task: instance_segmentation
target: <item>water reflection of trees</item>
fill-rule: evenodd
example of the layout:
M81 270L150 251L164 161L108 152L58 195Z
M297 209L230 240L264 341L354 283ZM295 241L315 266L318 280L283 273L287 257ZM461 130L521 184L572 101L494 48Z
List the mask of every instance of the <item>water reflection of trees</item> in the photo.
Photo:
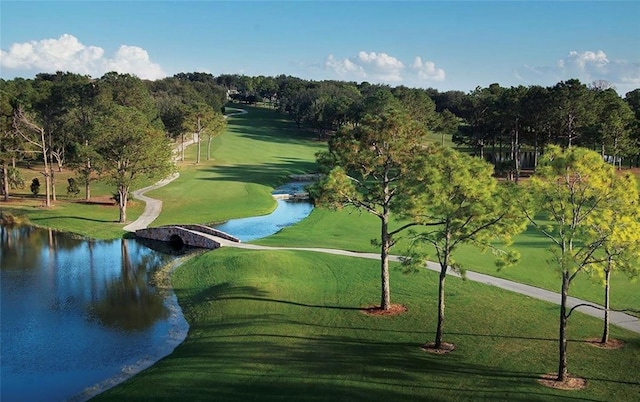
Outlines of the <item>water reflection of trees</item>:
M0 226L0 267L3 271L18 270L23 272L41 270L45 276L46 298L52 310L70 309L69 301L74 299L85 306L75 306L84 310L88 304L89 319L97 319L103 326L133 331L141 331L150 327L158 320L166 319L169 313L163 302L165 295L161 294L150 284L149 277L154 271L171 257L137 246L135 242L122 239L120 245L121 265L119 274L111 275L108 268L101 262L110 248L111 241L95 241L51 230L28 226ZM117 257L107 254L110 261L118 261ZM30 281L38 281L38 276L30 276Z
M160 262L158 256L151 253L144 254L138 263L132 263L127 240L121 239L121 253L122 257L121 276L110 280L105 287L105 297L92 303L91 312L105 326L131 331L140 331L149 328L157 321L168 318L169 312L164 305L162 296L153 288L149 287L149 275Z
M35 267L40 258L39 253L34 253L32 248L25 243L35 243L36 241L31 234L34 230L29 227L10 227L0 226L0 266L3 269L13 269Z
M19 226L0 226L0 267L3 269L35 269L41 266L43 254L39 250L48 250L49 257L55 255L57 251L65 250L70 251L83 245L84 239L57 232L50 229L42 229L31 226L17 225Z

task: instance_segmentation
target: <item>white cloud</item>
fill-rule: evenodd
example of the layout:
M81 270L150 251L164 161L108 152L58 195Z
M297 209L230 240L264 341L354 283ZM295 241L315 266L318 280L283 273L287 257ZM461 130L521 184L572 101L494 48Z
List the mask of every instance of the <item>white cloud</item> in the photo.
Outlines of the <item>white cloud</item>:
M526 83L530 84L553 85L557 82L575 78L586 84L599 80L610 81L622 95L640 85L640 62L630 62L626 60L618 60L610 58L603 50L591 51L592 50L580 51L571 50L564 58L556 60L554 65L532 67L534 66L525 65L519 70L515 72L516 76Z
M355 57L347 58L341 60L337 59L331 54L325 59L324 68L333 72L342 79L353 80L367 80L376 82L397 84L408 80L412 82L416 81L443 81L445 77L444 69L436 68L434 63L430 61L422 61L421 57L416 57L410 69L407 68L404 62L395 57L383 52L372 52L360 51Z
M334 55L330 54L325 60L324 67L335 72L340 76L355 76L359 78L365 78L366 74L363 68L357 65L348 59L340 60L335 59Z
M396 58L385 53L368 52L360 51L357 58L357 63L365 69L373 77L380 80L393 82L402 81L402 72L405 67L403 63Z
M419 79L425 81L445 81L445 70L435 67L435 63L428 61L422 61L421 57L416 57L412 66L413 69L417 71Z
M588 68L592 68L601 69L606 67L609 62L606 55L602 50L598 50L597 52L587 51L580 53L576 51L571 51L566 59L562 62L562 66L572 65L576 66L580 70L584 71Z
M145 79L157 79L165 77L166 75L158 64L152 63L146 50L139 47L133 46L122 45L115 54L114 58L106 61L109 71L125 72L133 74Z
M57 39L47 39L22 43L14 43L8 51L0 50L0 67L9 70L23 70L41 72L47 72L66 71L98 77L109 71L132 74L144 79L158 79L166 76L161 67L151 61L148 54L144 49L134 46L122 45L112 58L105 57L102 47L84 45L75 36L68 34L64 34Z

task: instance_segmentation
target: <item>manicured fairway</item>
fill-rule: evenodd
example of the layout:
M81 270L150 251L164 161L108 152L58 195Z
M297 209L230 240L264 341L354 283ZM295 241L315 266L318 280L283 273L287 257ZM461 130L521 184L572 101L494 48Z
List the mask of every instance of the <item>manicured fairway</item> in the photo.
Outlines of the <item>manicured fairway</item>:
M206 161L206 140L202 145L202 159L200 165L194 165L197 146L190 146L183 162L179 164L180 178L167 187L148 193L149 196L163 200L163 212L153 226L175 223L217 223L228 219L266 214L272 211L276 204L270 194L273 188L290 180L289 175L315 171L315 153L326 148L326 143L318 141L313 133L297 129L295 124L273 110L241 106L250 113L229 117L227 131L212 142L212 160Z
M450 355L432 355L421 350L419 345L433 340L436 314L436 274L429 272L407 275L392 270L392 300L408 307L407 313L394 317L366 316L358 308L378 302L378 264L373 261L304 252L271 252L222 249L199 256L180 267L173 276L173 284L191 328L187 340L168 357L125 383L100 396L95 400L189 400L260 401L291 400L333 401L500 400L544 401L569 400L633 401L640 393L640 340L637 335L614 328L612 336L628 341L624 349L607 351L594 348L582 341L599 333L600 321L581 315L572 316L569 327L569 372L588 378L588 388L582 391L557 391L548 389L536 383L537 376L556 369L556 323L557 307L477 283L449 279L445 340L456 344L457 349Z

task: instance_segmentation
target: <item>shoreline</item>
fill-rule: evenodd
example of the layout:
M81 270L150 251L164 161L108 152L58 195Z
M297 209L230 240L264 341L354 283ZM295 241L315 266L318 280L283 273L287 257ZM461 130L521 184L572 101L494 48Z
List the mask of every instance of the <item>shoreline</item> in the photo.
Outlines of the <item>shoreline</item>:
M188 334L190 327L184 316L176 295L171 284L171 274L195 254L181 256L156 271L150 281L163 295L163 303L169 311L169 328L165 341L157 346L155 352L151 355L142 356L133 364L123 366L118 374L114 375L86 388L81 392L70 397L66 401L73 402L84 402L122 383L155 364L163 358L172 354L176 347L183 343Z

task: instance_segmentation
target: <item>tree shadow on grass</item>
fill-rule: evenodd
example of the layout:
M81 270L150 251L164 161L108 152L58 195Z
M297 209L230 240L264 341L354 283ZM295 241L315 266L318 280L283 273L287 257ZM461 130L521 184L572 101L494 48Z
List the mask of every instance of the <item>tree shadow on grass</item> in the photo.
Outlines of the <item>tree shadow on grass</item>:
M358 337L321 334L292 334L277 326L265 325L260 321L242 333L222 331L216 335L206 338L208 348L197 342L180 346L173 357L164 362L174 374L180 372L181 381L172 385L183 389L182 396L188 399L202 399L202 395L215 395L216 399L234 401L258 398L262 400L314 400L323 401L346 400L366 401L465 400L503 400L515 398L520 401L535 401L547 399L553 394L545 390L537 391L535 382L540 373L525 371L512 371L481 364L474 364L455 356L436 356L420 353L415 343L364 339ZM569 395L554 400L587 400L584 396L576 397ZM164 381L158 383L161 388L170 384ZM257 317L243 317L248 320L261 319Z
M313 313L313 309L358 310L360 307L320 305L270 298L268 292L255 286L235 286L229 282L207 288L193 297L211 302L211 308L216 309L215 302L256 302L266 304L264 308L248 308L247 311L265 311L261 314L235 314L218 320L194 323L193 330L202 334L201 342L186 342L166 361L172 373L181 373L171 378L183 378L173 384L162 382L162 386L171 386L182 389L181 398L202 399L203 395L215 395L216 399L234 401L258 398L262 400L314 400L323 401L346 400L367 401L386 400L403 401L426 400L516 400L523 401L558 400L590 400L586 394L561 393L540 388L536 382L541 373L525 369L512 370L497 366L472 362L462 354L439 356L421 353L418 343L412 341L412 334L429 335L434 333L361 326L338 326L331 318ZM553 342L558 340L505 334L451 333L446 335L469 337L485 337ZM287 312L267 307L271 303L300 307L300 311ZM589 380L636 386L636 382L603 378L589 378Z
M296 124L285 116L273 110L258 109L245 107L249 113L235 116L228 121L227 131L253 140L275 143L298 144L308 144L313 142L317 142L317 134L311 130L304 128L298 128Z
M45 220L49 221L62 220L74 220L94 222L103 223L118 223L117 220L109 220L89 218L74 216L50 216L52 217L32 218L30 220L35 222Z
M272 187L276 187L289 181L289 175L294 174L312 173L317 171L317 163L306 160L294 158L280 158L280 162L249 165L242 164L225 166L215 166L202 170L209 173L209 176L200 180L215 181L247 182Z

